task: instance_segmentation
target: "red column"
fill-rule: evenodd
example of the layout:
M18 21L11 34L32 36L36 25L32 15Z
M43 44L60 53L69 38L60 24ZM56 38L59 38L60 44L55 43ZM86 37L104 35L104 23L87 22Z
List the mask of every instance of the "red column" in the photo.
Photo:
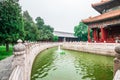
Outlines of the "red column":
M90 28L88 26L88 42L91 42L90 35Z
M107 33L105 28L104 31L104 41L107 41Z
M101 27L101 40L102 42L106 41L106 37L105 39L106 36L105 33L106 35L105 30L105 29Z
M93 31L94 42L95 41L97 41L97 32L95 28Z

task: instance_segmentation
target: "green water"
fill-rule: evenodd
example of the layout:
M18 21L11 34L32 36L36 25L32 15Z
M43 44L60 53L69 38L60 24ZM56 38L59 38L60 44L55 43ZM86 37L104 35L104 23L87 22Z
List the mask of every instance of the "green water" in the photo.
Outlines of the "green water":
M97 55L91 54L80 52L65 50L63 51L66 53L62 54L58 52L57 53L57 48L53 48L46 50L39 54L36 58L33 65L31 77L31 80L112 80L113 78L113 57L109 57Z

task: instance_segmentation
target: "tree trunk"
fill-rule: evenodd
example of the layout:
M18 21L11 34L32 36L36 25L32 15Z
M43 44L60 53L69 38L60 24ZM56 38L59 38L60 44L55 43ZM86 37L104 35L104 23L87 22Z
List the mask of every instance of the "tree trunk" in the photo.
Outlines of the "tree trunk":
M10 51L9 50L9 43L6 43L6 52Z

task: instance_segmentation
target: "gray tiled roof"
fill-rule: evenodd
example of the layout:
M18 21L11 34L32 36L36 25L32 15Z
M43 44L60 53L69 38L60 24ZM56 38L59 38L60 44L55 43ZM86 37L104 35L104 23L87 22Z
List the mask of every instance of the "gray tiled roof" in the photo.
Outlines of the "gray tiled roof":
M69 37L76 38L74 35L74 33L65 32L59 31L54 31L53 34L58 36L59 37Z

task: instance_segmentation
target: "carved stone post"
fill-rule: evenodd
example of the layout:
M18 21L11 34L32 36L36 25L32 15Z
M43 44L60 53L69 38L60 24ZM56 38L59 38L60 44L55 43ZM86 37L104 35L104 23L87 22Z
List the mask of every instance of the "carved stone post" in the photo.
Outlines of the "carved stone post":
M116 72L116 71L120 69L120 46L116 46L118 47L115 47L116 57L115 55L114 64L114 76Z
M24 72L25 74L25 53L26 51L25 50L26 48L24 44L22 44L22 40L20 38L17 42L19 43L14 46L14 50L13 55L14 53L13 64L12 65L13 69L18 66L22 69L21 73L22 72L21 74L23 78L22 79L24 80L25 76Z

